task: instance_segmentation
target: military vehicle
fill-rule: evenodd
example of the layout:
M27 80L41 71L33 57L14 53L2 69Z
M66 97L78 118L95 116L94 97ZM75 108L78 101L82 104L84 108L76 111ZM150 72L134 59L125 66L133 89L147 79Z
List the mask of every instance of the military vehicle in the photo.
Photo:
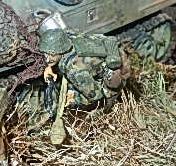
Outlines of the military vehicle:
M171 32L170 27L171 19L164 14L159 14L161 10L169 6L176 4L176 0L139 0L141 1L133 0L67 0L41 0L43 1L35 0L32 1L28 0L16 0L18 1L10 0L5 0L3 1L13 7L18 15L20 15L25 22L30 23L31 19L29 20L30 16L43 15L45 10L51 12L52 22L57 22L63 28L68 28L77 31L86 33L90 33L111 34L115 29L115 33L120 42L129 39L133 42L134 48L142 55L148 56L150 55L154 56L156 60L160 60L164 58L166 51L169 47L171 36ZM51 24L51 19L48 18L45 22Z

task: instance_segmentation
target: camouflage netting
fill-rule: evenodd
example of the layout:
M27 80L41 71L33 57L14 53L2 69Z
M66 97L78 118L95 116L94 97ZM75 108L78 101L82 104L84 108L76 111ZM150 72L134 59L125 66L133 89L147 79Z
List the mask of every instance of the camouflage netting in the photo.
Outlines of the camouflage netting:
M1 74L0 83L0 89L1 93L0 98L0 160L2 160L6 157L5 154L6 145L3 143L6 138L3 133L4 131L4 126L3 116L6 110L9 114L9 112L12 107L14 107L10 105L16 100L16 94L14 93L17 86L26 82L27 80L39 77L43 72L45 65L44 60L44 56L36 51L38 43L37 42L37 37L28 32L28 29L12 9L12 8L0 1L0 76Z
M17 86L18 85L24 83L26 80L38 77L39 76L43 73L43 70L45 65L44 60L44 56L41 54L37 52L37 48L38 42L37 35L33 35L33 33L32 32L28 33L28 28L20 19L12 9L12 8L0 1L0 49L0 69L3 70L3 67L10 67L14 68L17 72L13 75L16 75L16 79L10 79L13 78L6 73L5 74L5 78L8 76L8 79L0 79L0 84L5 86L12 87L11 91L8 93L11 94ZM19 66L19 64L24 64L25 68L23 66L22 70L16 69L15 68L15 66ZM15 73L13 72L8 72L11 73Z

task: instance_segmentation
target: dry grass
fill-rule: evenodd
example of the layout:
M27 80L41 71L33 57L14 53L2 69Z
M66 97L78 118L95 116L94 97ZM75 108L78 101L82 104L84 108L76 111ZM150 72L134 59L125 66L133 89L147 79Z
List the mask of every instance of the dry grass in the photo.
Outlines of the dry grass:
M83 166L150 166L154 165L161 166L174 166L176 162L176 115L174 74L175 68L171 66L166 66L155 64L152 71L151 67L140 68L140 72L136 67L133 71L140 74L134 78L136 89L139 89L140 98L134 97L134 90L124 89L120 101L117 102L109 113L104 113L103 109L99 109L83 111L78 109L74 110L66 110L63 117L67 133L67 137L63 144L57 147L51 144L49 139L50 133L51 122L47 121L47 114L36 111L41 109L40 105L36 110L29 114L29 107L25 105L18 106L18 108L6 125L6 135L8 139L8 152L9 160L12 165L36 165L47 166L52 165ZM32 119L34 122L34 119L40 119L41 123L37 125L37 120L34 126L29 125ZM36 131L31 132L34 128Z

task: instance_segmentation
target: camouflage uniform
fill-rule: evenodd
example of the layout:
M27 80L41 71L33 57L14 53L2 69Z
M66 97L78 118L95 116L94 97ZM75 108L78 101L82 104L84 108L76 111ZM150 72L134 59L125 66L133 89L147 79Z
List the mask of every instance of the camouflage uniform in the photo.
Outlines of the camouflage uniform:
M99 100L104 97L108 98L119 93L119 87L123 84L122 79L126 79L127 75L123 78L121 76L122 74L121 69L123 65L122 62L122 57L120 56L118 44L116 38L111 37L99 36L90 36L82 34L67 34L63 31L59 29L55 29L46 31L41 37L40 44L40 50L48 54L53 57L58 56L60 57L58 63L59 70L68 80L70 84L70 88L75 92L75 97L77 104L89 104L95 101ZM54 63L49 60L48 63ZM127 70L126 73L130 73ZM117 77L117 80L114 78Z

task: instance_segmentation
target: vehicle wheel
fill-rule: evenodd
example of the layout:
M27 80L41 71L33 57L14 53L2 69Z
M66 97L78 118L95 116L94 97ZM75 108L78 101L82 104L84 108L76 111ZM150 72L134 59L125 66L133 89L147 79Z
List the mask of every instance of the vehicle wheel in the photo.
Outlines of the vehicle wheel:
M134 43L134 47L137 52L138 52L140 56L145 58L146 57L152 56L155 57L157 52L157 49L156 44L152 36L147 34L148 33L141 32L143 33L140 33Z
M159 60L167 58L168 57L165 57L167 51L170 45L171 39L171 24L168 22L164 23L166 24L162 24L157 28L155 29L151 35L152 35L156 43L157 51L155 59L156 57L156 60Z

